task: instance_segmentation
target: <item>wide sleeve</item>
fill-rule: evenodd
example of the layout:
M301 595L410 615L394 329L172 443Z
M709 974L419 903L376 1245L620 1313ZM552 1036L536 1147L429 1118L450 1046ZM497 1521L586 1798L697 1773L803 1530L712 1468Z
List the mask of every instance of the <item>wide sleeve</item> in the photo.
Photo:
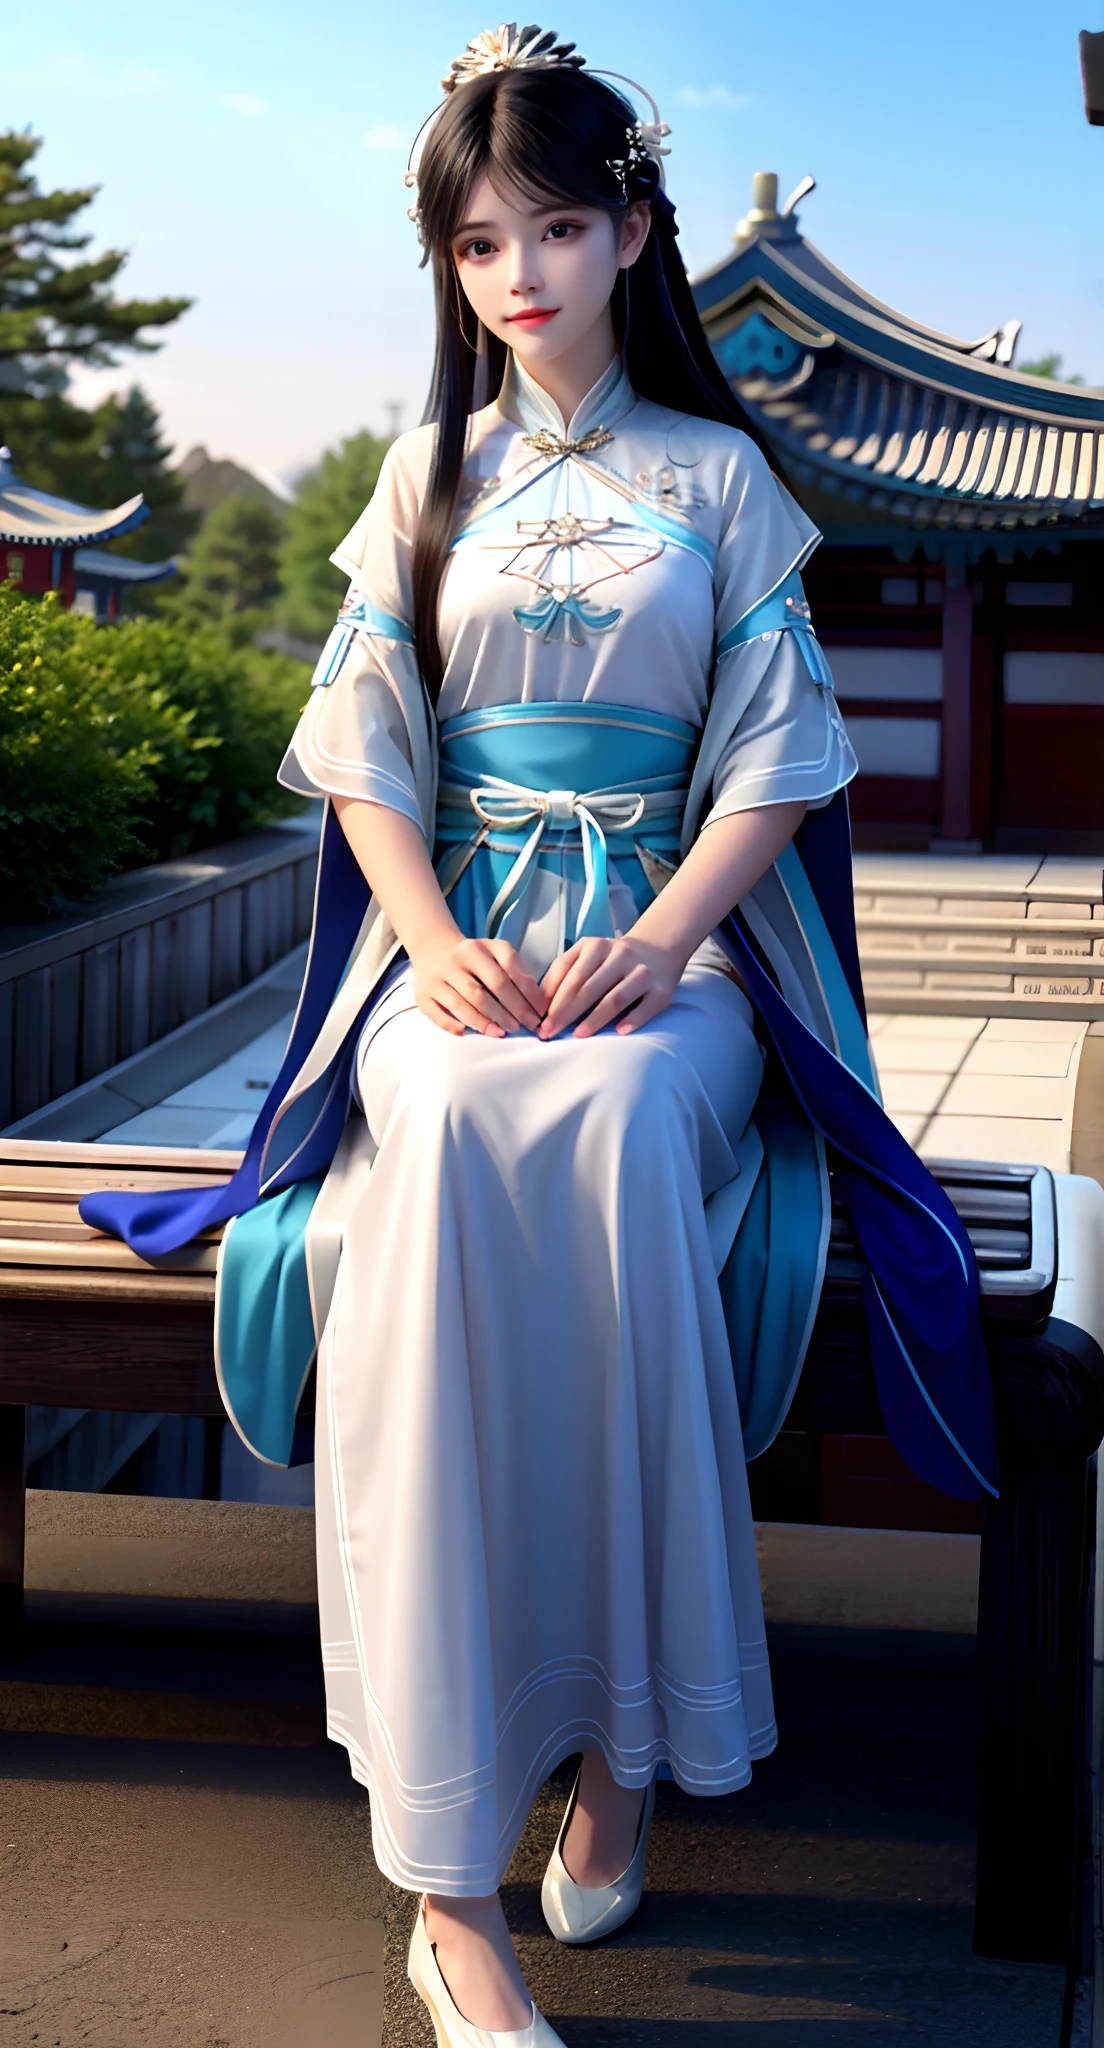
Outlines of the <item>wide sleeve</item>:
M725 474L722 525L715 575L715 656L709 707L687 808L684 849L703 826L731 813L793 800L819 807L854 776L858 766L834 698L830 670L813 632L799 574L821 535L772 473L755 445L743 436Z
M337 795L370 801L401 812L425 829L424 772L426 714L413 646L410 562L419 503L418 449L407 446L417 438L410 434L392 445L385 457L372 501L330 559L350 576L350 589L313 674L310 698L293 735L278 777L283 786L307 796Z

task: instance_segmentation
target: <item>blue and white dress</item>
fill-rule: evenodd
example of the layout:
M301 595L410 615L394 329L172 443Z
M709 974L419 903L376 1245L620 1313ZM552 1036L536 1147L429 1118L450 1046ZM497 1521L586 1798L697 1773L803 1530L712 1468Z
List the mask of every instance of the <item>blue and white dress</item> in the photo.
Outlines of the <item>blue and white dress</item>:
M317 1501L319 1584L330 1728L371 1793L376 1854L399 1885L478 1896L499 1884L541 1778L567 1753L599 1744L622 1783L642 1786L662 1760L689 1791L718 1794L743 1784L775 1736L745 1465L779 1429L800 1372L819 1297L830 1223L825 1147L864 1256L871 1360L888 1433L918 1475L961 1499L996 1491L995 1428L973 1253L957 1212L880 1108L862 1016L844 786L856 768L801 592L800 571L818 536L743 434L639 399L615 364L567 424L513 363L500 399L473 420L466 484L439 611L445 688L431 708L413 655L410 561L432 430L406 435L390 449L374 500L336 556L351 586L281 773L289 787L327 799L310 959L286 1057L236 1174L218 1188L84 1196L81 1218L154 1260L225 1221L216 1304L216 1366L230 1418L256 1454L281 1464L294 1457L296 1404L318 1350ZM397 942L352 856L328 800L337 793L397 808L423 829L462 930L507 936L537 974L578 935L627 929L702 830L727 813L798 798L810 807L794 841L691 960L670 1008L635 1035L553 1040L446 1036L418 1013Z
M444 1893L487 1894L500 1883L540 1782L566 1753L600 1745L620 1782L644 1786L662 1760L689 1792L722 1794L742 1785L776 1738L733 1361L718 1280L761 1149L751 1121L764 1065L748 1001L713 941L693 958L671 1008L637 1034L581 1040L450 1038L416 1011L408 968L394 975L362 1030L354 1078L374 1157L343 1182L340 1259L321 1346L316 1454L319 1584L329 1726L371 1794L375 1853L396 1884ZM640 400L616 363L568 423L516 365L500 401L475 419L462 515L442 593L436 852L463 928L508 936L536 975L582 930L626 930L698 831L725 814L795 798L823 804L856 770L821 657L808 644L797 572L818 536L744 435ZM421 428L392 445L371 505L334 558L351 576L350 596L281 775L293 789L372 800L427 824L411 727L410 555L432 432ZM741 624L773 596L801 630L746 635Z

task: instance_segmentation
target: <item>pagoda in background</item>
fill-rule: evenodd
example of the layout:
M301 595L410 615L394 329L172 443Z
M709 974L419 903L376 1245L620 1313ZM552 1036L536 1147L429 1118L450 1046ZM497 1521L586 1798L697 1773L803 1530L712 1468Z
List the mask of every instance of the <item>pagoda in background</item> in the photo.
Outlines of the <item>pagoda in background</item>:
M1013 367L1019 323L1011 322L974 342L949 338L886 306L832 265L800 232L794 206L814 185L807 178L780 211L776 176L760 172L731 256L694 282L695 298L715 354L739 398L777 456L779 468L825 536L804 578L861 767L851 798L857 844L918 849L938 842L1019 852L1104 852L1104 392L1032 376Z
M175 573L175 562L145 563L105 552L102 545L133 531L150 517L142 494L109 511L97 511L49 494L20 480L14 472L10 449L0 447L0 580L10 580L29 596L57 590L62 604L70 607L84 592L97 617L105 620L117 617L123 591L128 587L158 583Z

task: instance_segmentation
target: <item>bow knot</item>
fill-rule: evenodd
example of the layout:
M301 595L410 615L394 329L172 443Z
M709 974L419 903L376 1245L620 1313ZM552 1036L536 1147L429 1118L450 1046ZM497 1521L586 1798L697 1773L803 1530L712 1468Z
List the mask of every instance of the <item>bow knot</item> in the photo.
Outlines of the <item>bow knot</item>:
M628 832L641 820L645 807L645 795L635 792L577 792L570 790L534 790L490 775L469 792L470 803L484 826L501 831L515 831L536 821L535 825L489 911L485 931L487 938L496 936L508 913L522 900L535 876L539 851L546 826L565 831L579 825L586 885L573 936L613 936L606 832Z

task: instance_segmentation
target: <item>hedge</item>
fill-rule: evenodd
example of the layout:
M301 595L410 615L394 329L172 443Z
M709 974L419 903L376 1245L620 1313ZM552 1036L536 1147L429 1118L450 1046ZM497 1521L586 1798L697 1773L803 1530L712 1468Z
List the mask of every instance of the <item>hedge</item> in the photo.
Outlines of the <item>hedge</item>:
M217 626L197 627L169 615L130 619L108 628L61 608L56 597L24 598L9 584L0 589L0 923L41 915L62 899L82 896L123 867L174 857L241 833L300 807L300 801L277 787L274 775L308 688L306 665L241 643Z

